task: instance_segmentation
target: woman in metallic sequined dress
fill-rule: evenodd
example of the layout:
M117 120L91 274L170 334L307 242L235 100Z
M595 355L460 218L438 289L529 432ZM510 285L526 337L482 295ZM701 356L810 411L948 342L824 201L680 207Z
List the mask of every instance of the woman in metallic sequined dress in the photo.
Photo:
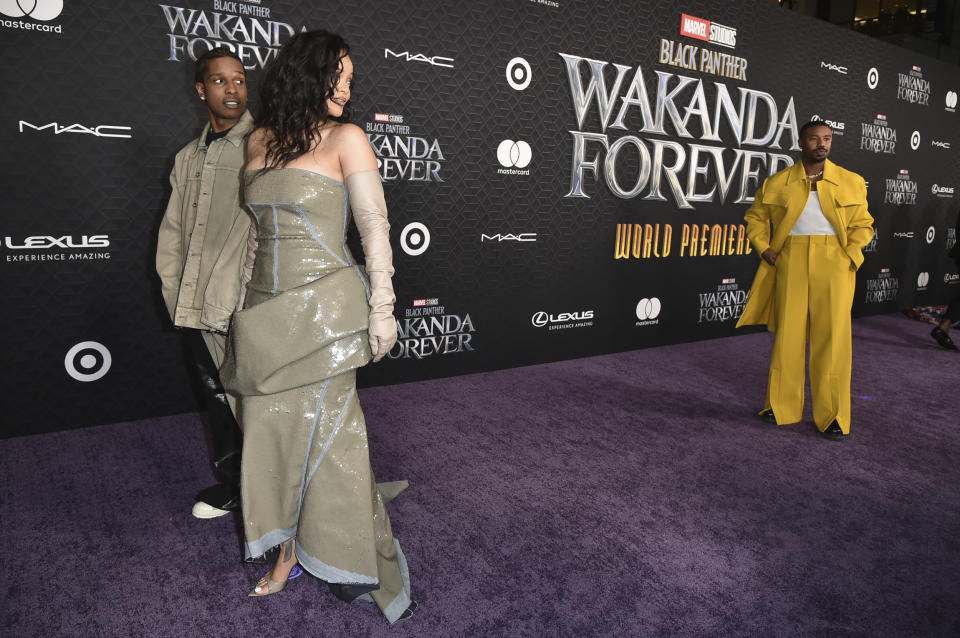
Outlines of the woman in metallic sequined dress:
M384 357L398 338L393 314L392 263L386 208L374 153L362 129L347 122L353 70L347 44L338 36L322 30L292 36L267 70L261 89L261 113L249 142L244 201L254 220L243 278L248 281L245 298L230 327L230 350L222 372L225 386L239 396L239 413L244 436L241 494L247 556L260 556L278 545L281 551L272 569L257 584L250 596L266 596L283 590L294 564L327 583L342 600L372 599L391 623L413 614L406 561L392 533L384 502L396 492L396 484L376 485L370 465L364 418L355 389L356 368ZM352 217L360 233L366 265L358 266L346 244L346 232Z

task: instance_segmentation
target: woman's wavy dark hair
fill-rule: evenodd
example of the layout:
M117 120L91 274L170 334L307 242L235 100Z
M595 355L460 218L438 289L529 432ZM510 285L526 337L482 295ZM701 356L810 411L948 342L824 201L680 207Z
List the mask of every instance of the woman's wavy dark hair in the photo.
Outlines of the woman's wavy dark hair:
M349 46L341 36L322 30L315 30L296 34L283 45L274 61L267 67L260 91L260 110L256 125L270 130L274 134L267 144L266 155L266 168L281 167L309 151L318 139L318 129L329 119L346 122L350 119L350 102L346 105L342 115L336 118L329 116L327 102L339 80L341 60L349 54Z

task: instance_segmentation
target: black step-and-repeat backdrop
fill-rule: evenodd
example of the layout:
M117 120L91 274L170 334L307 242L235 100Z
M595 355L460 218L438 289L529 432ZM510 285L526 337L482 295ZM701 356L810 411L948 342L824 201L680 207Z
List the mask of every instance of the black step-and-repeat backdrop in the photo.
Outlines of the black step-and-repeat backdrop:
M252 89L280 44L300 29L327 28L348 38L356 68L355 113L378 156L393 225L400 340L389 359L361 371L361 382L370 386L732 335L758 261L746 239L742 216L764 177L794 162L797 125L817 117L835 127L834 160L866 177L877 233L859 274L854 314L861 315L944 301L960 292L960 276L945 254L953 242L960 178L957 68L761 3L530 0L293 2L285 0L172 0L168 3L40 0L0 0L0 47L4 62L0 134L3 204L0 263L3 291L3 437L196 409L177 332L169 327L152 266L156 231L167 195L167 177L175 151L199 132L205 113L192 88L193 58L214 45L232 46L246 63Z

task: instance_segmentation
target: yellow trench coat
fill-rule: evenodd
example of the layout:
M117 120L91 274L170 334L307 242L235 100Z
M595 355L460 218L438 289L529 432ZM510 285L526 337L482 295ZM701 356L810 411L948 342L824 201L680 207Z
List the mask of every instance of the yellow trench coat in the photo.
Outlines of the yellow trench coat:
M754 202L745 214L748 236L755 251L760 255L769 248L779 253L808 200L810 189L801 161L767 178L756 193ZM822 179L817 185L818 195L824 215L836 231L839 242L850 259L850 269L856 271L863 262L862 250L873 237L873 218L868 212L865 181L861 176L826 160ZM776 311L774 302L775 268L762 259L749 293L746 305L737 326L766 324L770 332L775 331Z

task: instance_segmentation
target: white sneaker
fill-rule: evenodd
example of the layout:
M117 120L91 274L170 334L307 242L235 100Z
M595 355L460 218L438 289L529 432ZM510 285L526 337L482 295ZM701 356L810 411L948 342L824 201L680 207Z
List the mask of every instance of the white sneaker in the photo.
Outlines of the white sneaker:
M226 510L214 507L202 501L197 501L192 508L192 515L199 519L210 519L220 517L230 513L228 510Z

